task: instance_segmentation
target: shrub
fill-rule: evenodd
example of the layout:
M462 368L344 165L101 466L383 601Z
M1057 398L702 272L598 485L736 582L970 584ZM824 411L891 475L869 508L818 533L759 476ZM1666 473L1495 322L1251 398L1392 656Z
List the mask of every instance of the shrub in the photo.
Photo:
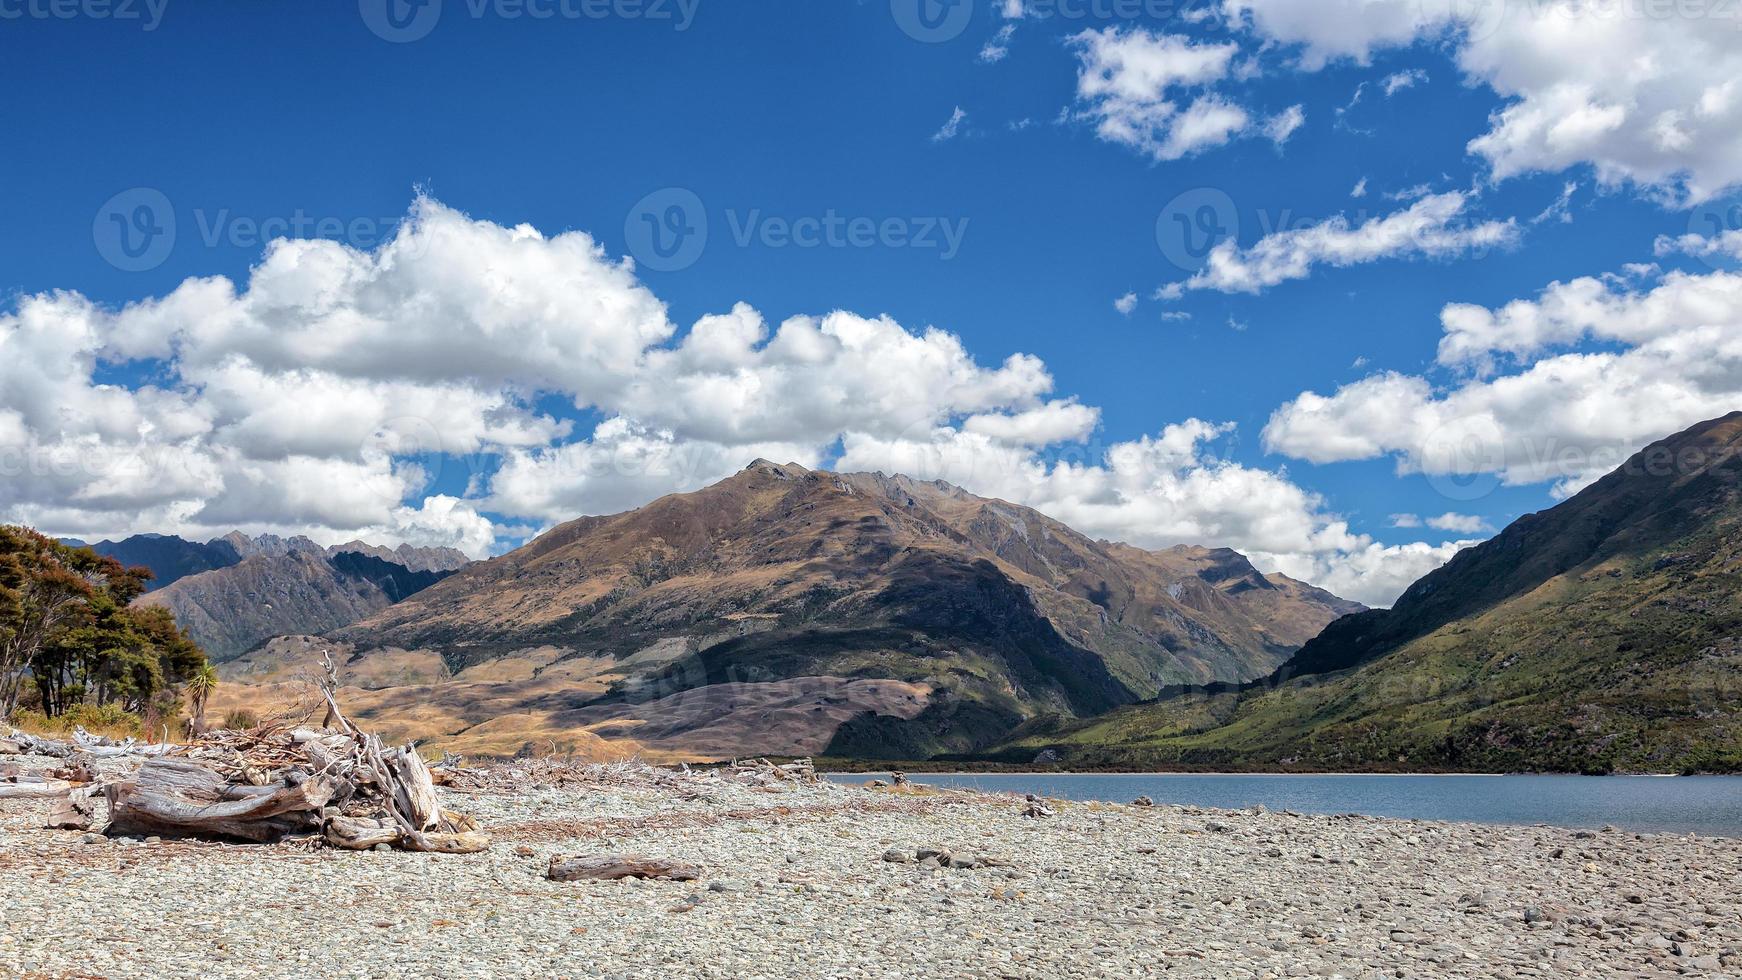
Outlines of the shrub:
M255 729L259 724L259 720L255 712L246 708L235 708L226 714L223 724L224 729L241 731Z

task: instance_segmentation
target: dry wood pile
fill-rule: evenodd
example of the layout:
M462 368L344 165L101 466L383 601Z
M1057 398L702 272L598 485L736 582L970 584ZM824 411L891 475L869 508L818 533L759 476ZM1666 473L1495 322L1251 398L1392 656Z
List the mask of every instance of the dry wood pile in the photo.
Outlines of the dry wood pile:
M295 835L318 835L333 846L356 851L381 846L421 852L470 853L486 849L490 842L472 818L440 807L431 772L412 746L391 748L347 719L336 701L337 671L328 657L320 689L328 711L322 729L267 726L248 732L214 731L185 746L104 745L76 735L73 746L23 735L22 746L31 754L78 758L77 752L108 758L120 750L145 758L137 769L100 787L109 807L109 835L222 837L264 843ZM10 794L66 798L49 821L51 826L76 826L82 800L70 782L0 784L0 799L11 784Z

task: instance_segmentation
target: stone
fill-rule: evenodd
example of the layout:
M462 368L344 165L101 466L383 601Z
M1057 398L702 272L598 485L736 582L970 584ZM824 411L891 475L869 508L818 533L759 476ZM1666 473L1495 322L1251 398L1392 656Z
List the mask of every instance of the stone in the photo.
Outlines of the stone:
M889 849L884 852L881 859L885 862L902 864L911 863L915 860L913 856L904 851L896 849Z

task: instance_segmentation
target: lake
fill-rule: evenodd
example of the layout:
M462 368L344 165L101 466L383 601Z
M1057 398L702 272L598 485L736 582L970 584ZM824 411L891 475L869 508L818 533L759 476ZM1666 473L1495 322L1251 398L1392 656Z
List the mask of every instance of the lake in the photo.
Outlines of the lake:
M914 774L912 781L938 786L1024 794L1072 800L1096 800L1125 803L1145 794L1159 804L1175 803L1237 810L1261 804L1270 809L1315 813L1350 813L1397 818L1525 825L1540 823L1592 829L1610 825L1637 832L1742 837L1742 777L1711 776L1669 777L1525 775L1292 775L1173 774ZM832 780L853 784L888 774L830 774Z

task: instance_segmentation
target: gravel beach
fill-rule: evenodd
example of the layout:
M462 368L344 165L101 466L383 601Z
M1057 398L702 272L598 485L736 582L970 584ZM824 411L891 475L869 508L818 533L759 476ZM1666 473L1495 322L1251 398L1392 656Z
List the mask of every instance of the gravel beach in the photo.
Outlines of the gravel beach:
M484 854L345 853L297 842L266 846L117 839L41 828L49 806L41 801L0 801L0 975L32 977L1124 977L1723 977L1742 973L1742 901L1736 888L1742 841L1534 827L1498 827L1266 812L1054 802L1051 816L1026 817L1020 797L757 781L730 775L618 766L502 768L443 794L483 822L496 844ZM671 857L700 867L700 881L556 882L544 878L553 854Z

